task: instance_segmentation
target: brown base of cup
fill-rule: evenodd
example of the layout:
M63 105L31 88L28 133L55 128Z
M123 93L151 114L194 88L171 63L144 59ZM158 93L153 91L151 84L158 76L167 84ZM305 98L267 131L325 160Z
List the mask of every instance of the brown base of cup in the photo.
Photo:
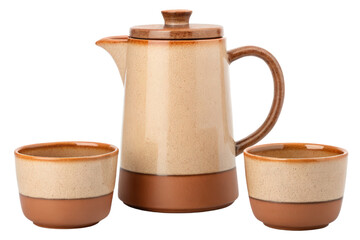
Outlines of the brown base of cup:
M342 198L330 201L309 203L283 203L259 200L250 197L250 202L252 210L256 218L261 221L267 226L273 228L284 230L308 230L317 229L325 227L336 219L340 211L342 202Z
M92 198L74 199L53 199L33 198L20 194L20 199L22 208L24 215L36 225L41 227L66 229L71 228L80 228L94 225L107 216L110 211L113 193L111 193L106 195Z
M296 231L311 230L320 229L325 227L329 225L328 224L316 226L308 227L294 227L296 228L290 227L277 226L269 225L264 223L265 226L276 229L283 230Z
M170 213L184 213L214 210L226 207L232 204L238 196L238 189L236 172L236 168L226 171L217 173L193 175L178 175L162 176L147 174L136 173L124 169L120 169L119 184L119 198L127 205L138 209L150 211Z
M97 224L98 222L93 223L89 224L82 225L78 225L71 227L73 226L67 227L69 226L62 227L64 226L55 226L51 225L51 226L39 224L40 223L33 222L33 224L39 227L45 228L56 229L68 229L79 228L83 228L90 227Z

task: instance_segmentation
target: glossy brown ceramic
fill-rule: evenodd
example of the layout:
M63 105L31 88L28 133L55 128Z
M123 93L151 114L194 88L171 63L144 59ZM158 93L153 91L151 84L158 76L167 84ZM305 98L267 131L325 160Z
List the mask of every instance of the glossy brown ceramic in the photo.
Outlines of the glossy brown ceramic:
M24 215L35 224L42 227L53 228L75 228L91 226L97 223L108 215L110 211L113 193L110 193L103 196L86 198L68 199L55 199L33 198L20 194L20 199Z
M53 143L34 144L21 147L15 150L16 166L18 184L22 209L25 216L39 226L53 228L75 228L89 226L95 224L107 216L110 210L116 174L118 150L115 146L101 143L85 142L57 142Z
M324 227L336 219L340 211L344 191L347 162L347 151L343 149L326 145L303 143L280 143L261 145L247 148L244 152L247 184L251 206L255 217L270 227L289 230L304 230L320 228Z
M142 174L120 169L119 190L119 198L126 204L133 207L146 210L161 212L196 212L213 210L225 207L232 204L238 195L238 187L237 183L236 168L222 172L207 174L187 175L167 176L163 176L147 174Z
M148 25L132 28L130 36L109 37L100 40L96 43L109 52L116 62L125 86L125 98L122 143L121 164L119 187L119 198L127 204L139 208L170 212L189 212L220 208L225 206L236 200L237 196L236 178L229 179L226 175L230 172L235 175L235 157L246 147L254 144L265 136L273 127L280 113L284 96L284 85L282 71L275 58L267 51L257 47L249 46L227 51L225 38L222 37L222 27L214 25L195 25L189 24L190 11L183 10L163 11L165 25ZM268 64L274 78L274 100L269 115L262 126L251 135L239 141L234 140L233 135L228 68L231 62L249 55L261 58ZM198 184L207 177L223 179L208 186L206 195L196 193ZM161 185L174 189L167 195L156 190ZM187 203L189 195L185 194L183 189L190 189L193 205ZM147 187L130 187L145 179L151 184L140 184ZM231 192L223 193L221 188ZM177 184L182 187L170 187ZM210 200L202 196L215 198ZM174 203L176 197L178 204Z
M161 12L164 18L164 25L159 24L147 25L135 26L130 29L130 37L134 38L147 39L160 39L167 40L178 39L183 40L206 39L217 38L222 37L223 33L222 27L218 25L206 24L189 24L189 19L191 15L192 11L188 10L166 10Z
M342 202L342 198L335 200L319 202L294 203L286 202L288 203L265 201L249 197L250 202L254 215L267 226L274 228L286 230L311 230L325 227L336 219L340 211Z

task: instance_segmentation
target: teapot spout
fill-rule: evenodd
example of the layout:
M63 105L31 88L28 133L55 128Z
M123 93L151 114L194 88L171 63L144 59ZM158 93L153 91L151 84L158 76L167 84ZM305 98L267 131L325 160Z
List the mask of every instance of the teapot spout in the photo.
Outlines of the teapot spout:
M96 44L106 50L112 57L116 63L117 66L123 83L125 82L126 64L126 58L127 48L128 36L111 36L113 37L108 37L101 39L96 42Z

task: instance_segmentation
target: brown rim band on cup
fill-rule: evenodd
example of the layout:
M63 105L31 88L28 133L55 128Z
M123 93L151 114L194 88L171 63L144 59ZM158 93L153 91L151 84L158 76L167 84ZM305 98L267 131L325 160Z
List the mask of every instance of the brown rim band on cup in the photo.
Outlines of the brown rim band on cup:
M116 146L103 143L91 142L71 141L66 142L55 142L26 145L18 148L14 151L15 157L31 160L46 161L71 161L92 160L96 160L107 157L117 155L119 150ZM92 149L104 149L103 153L99 154L90 154L86 155L86 154L79 156L76 155L72 156L62 156L60 155L56 156L56 149L60 152L63 150L60 148L73 148L78 148L76 149L84 148L84 152L87 149L91 150ZM46 151L48 148L53 150L52 156L44 156L41 150ZM38 151L40 154L30 154L34 151Z
M347 157L348 153L345 149L333 146L321 144L307 143L272 143L266 144L253 146L249 147L244 150L244 155L258 160L271 161L291 162L312 161L321 161L341 159L344 157ZM295 157L290 155L274 156L270 155L271 151L297 151L297 156ZM300 155L300 151L311 151L315 153L314 155L310 156L304 156ZM316 152L323 152L329 152L328 156L324 156L316 155Z

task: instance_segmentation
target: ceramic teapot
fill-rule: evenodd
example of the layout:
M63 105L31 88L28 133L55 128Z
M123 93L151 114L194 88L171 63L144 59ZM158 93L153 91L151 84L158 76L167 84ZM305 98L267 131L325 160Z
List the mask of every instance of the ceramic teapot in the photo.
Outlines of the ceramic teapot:
M235 158L247 147L261 140L272 128L277 120L283 104L284 92L283 74L277 60L268 52L261 48L252 46L242 47L227 51L222 27L218 25L200 24L189 24L189 19L192 12L188 10L169 10L161 12L166 22L162 25L151 25L135 26L130 29L130 36L105 37L95 43L107 50L116 62L125 88L121 160L119 183L119 197L126 205L146 210L164 212L191 212L211 210L228 206L236 200L238 192ZM255 56L264 60L270 68L274 82L274 96L270 112L263 124L252 134L239 141L233 140L233 133L228 68L230 63L245 56Z

